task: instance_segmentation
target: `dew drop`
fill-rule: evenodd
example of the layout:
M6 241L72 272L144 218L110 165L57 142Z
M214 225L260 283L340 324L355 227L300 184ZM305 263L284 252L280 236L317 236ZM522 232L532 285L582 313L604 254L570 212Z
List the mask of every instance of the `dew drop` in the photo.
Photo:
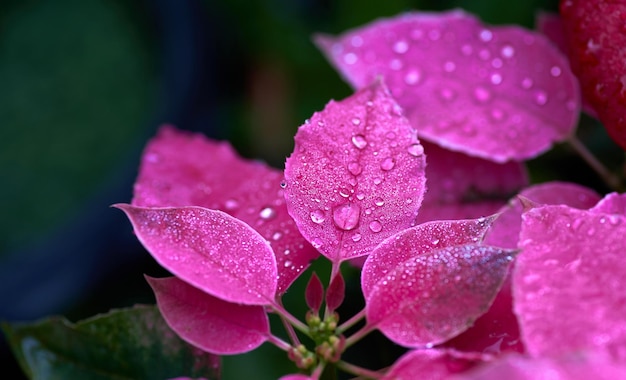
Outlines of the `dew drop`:
M380 185L382 183L382 179L378 177L374 179L373 182L376 185Z
M473 52L473 47L469 44L465 44L461 47L461 51L463 55L468 56L472 54Z
M356 35L351 38L351 45L354 47L358 47L362 46L363 42L363 40L361 36Z
M362 169L360 164L356 162L350 162L347 167L349 172L353 175L357 176L358 175L362 172Z
M357 199L359 200L363 200L365 198L365 194L361 193L358 193L356 196Z
M571 229L575 231L577 231L580 227L583 222L582 219L575 219L571 224Z
M358 233L354 235L353 234L352 239L355 243L356 242L360 241L362 237L360 233L359 235Z
M422 145L420 144L411 144L407 149L408 153L413 156L420 156L424 153L424 149Z
M558 77L560 76L562 72L561 68L557 66L553 66L550 70L550 74L554 77Z
M353 125L357 126L361 124L361 120L357 117L353 117L351 121Z
M313 222L317 224L320 224L324 222L325 220L325 216L323 211L318 209L318 210L313 211L310 213L310 217Z
M260 218L264 220L269 220L275 217L276 215L276 211L274 208L270 207L266 207L262 209L259 214Z
M385 202L384 201L382 198L378 197L375 201L375 205L381 207L379 206L383 206Z
M434 245L437 245L440 241L440 239L435 239L430 242Z
M521 86L525 89L530 89L533 85L533 80L530 78L524 78L521 83Z
M420 70L416 69L410 69L406 74L404 79L406 84L410 85L414 85L419 83L421 80L422 75Z
M388 171L389 170L393 169L395 165L395 163L393 159L389 157L384 160L383 161L381 164L381 169Z
M348 198L350 196L350 192L345 188L341 188L339 191L339 195L344 198Z
M487 102L491 100L491 92L487 89L481 86L479 86L475 88L474 93L475 98L480 102Z
M428 36L432 41L436 41L440 39L441 35L441 32L437 29L433 29L428 32Z
M535 93L535 103L538 105L544 105L547 103L548 99L546 92L540 90Z
M285 249L283 253L284 255L288 255L292 252L288 249Z
M343 59L346 64L351 65L357 62L358 58L356 54L352 53L348 53L344 55Z
M311 244L314 248L319 249L323 244L323 243L322 239L318 238L314 238L313 240L312 238Z
M505 58L511 58L513 57L515 53L515 49L510 45L504 45L501 50L501 55Z
M490 112L490 114L491 118L495 121L501 121L504 119L505 115L505 111L499 108L493 108Z
M454 72L456 69L456 65L454 62L450 61L446 61L443 66L444 70L445 71L449 73Z
M333 212L333 220L336 226L343 230L349 231L355 228L358 224L360 217L360 213L361 209L357 204L347 203L346 204L336 207Z
M486 29L484 29L480 32L479 37L483 42L487 42L492 40L493 36L493 34L490 30Z
M448 88L444 88L439 91L439 94L442 100L448 102L454 100L455 96L456 98L456 94L453 89Z
M280 184L280 187L284 189L287 187L287 184L285 180L282 180Z
M499 85L502 81L502 77L501 74L497 73L495 73L491 75L490 78L491 83L495 85Z
M151 163L158 163L160 160L160 155L156 153L150 153L145 156L146 161L150 162Z
M397 70L395 71L402 69L403 65L402 61L394 58L390 61L389 66L392 70Z
M407 41L403 40L398 40L398 41L394 43L393 48L394 52L398 53L399 54L403 54L407 52L409 48Z
M352 140L351 140L354 146L359 149L364 149L367 145L367 141L363 135L359 134L352 136Z
M277 241L281 239L283 235L283 233L279 231L275 231L272 236L272 240Z
M226 199L225 206L226 210L232 211L233 210L237 209L239 206L239 202L233 199L228 199L227 201Z
M284 267L287 268L291 266L292 266L292 262L288 260L284 262Z
M491 62L492 67L497 69L502 68L503 64L503 61L499 58L494 58Z
M381 231L382 229L382 225L379 221L375 220L371 222L370 221L369 227L372 232L377 233Z

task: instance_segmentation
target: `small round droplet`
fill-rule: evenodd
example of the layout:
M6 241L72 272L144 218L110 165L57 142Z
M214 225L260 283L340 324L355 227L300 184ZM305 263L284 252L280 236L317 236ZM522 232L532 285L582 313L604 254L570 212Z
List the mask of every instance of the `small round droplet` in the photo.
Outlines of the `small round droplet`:
M491 100L491 92L487 89L481 86L479 86L475 88L474 93L475 98L480 102L487 102Z
M351 45L354 47L358 47L362 46L363 42L363 38L360 36L356 35L351 38Z
M420 144L411 144L407 149L408 153L413 156L420 156L424 153L424 149L422 145Z
M351 65L357 62L358 58L356 54L352 53L348 53L344 55L343 59L346 64Z
M435 239L430 242L434 245L437 245L440 241L440 239Z
M360 118L356 117L353 117L351 121L353 125L357 126L361 124L361 122Z
M287 268L291 266L292 266L292 262L288 260L284 262L284 267Z
M391 158L390 157L383 160L383 162L381 164L381 169L388 171L389 170L393 169L395 165L395 161Z
M381 231L382 229L382 225L379 221L375 220L371 222L370 221L369 227L372 232L377 233Z
M439 95L442 100L446 102L449 102L455 99L456 95L455 91L449 88L443 88L439 90Z
M562 71L560 67L558 66L553 66L550 70L550 74L554 77L559 77L561 75Z
M493 108L492 110L491 108L490 114L491 118L495 121L502 121L505 117L505 111L499 108Z
M351 140L354 146L359 149L364 149L367 145L367 141L363 135L359 134L355 135L354 135Z
M414 85L419 83L421 80L422 74L420 73L422 72L417 69L410 69L406 74L404 79L406 84L410 85Z
M277 241L281 239L283 235L283 233L279 231L277 231L272 234L272 240Z
M339 191L339 195L344 198L348 198L350 196L350 192L349 190L345 188L341 188Z
M335 208L333 212L333 220L336 226L343 230L349 231L355 228L358 224L360 217L360 213L361 209L357 204L349 203L345 204Z
M535 101L537 105L544 105L547 103L548 99L548 98L547 94L543 91L540 90L535 93Z
M501 74L497 73L495 73L490 76L490 80L492 84L497 85L501 84L502 82L502 78Z
M394 43L393 48L394 52L398 53L399 54L403 54L407 52L409 48L407 41L403 40L398 40L398 41Z
M443 69L444 67L444 71L450 73L455 71L456 69L456 65L454 62L450 61L446 61L444 64Z
M269 220L275 217L276 215L276 211L274 208L270 207L266 207L262 209L259 214L259 217L264 220Z
M361 165L356 162L350 162L347 167L349 172L353 175L355 176L359 175L362 171L362 169Z
M530 89L533 85L534 82L533 81L531 78L524 78L521 83L521 86L525 89Z
M237 209L239 206L239 202L233 199L228 199L230 200L226 200L225 205L226 210L232 211L233 210Z
M284 189L287 187L287 184L285 180L282 180L280 183L280 187Z
M315 238L311 241L311 245L315 248L318 249L323 245L323 241L319 238Z
M484 42L487 42L493 39L493 34L490 30L486 29L483 29L480 33L479 35L480 39Z
M365 198L365 194L361 193L358 193L356 196L357 199L359 200L363 200Z
M385 202L384 201L382 198L379 197L375 199L375 205L381 207L379 206L383 206Z
M511 58L513 57L515 53L515 49L510 45L504 45L501 50L501 53L502 57L507 58Z
M395 71L402 69L403 65L402 61L399 59L398 59L395 58L390 61L389 66L392 70L397 70Z
M318 210L313 211L310 213L310 217L313 222L317 224L320 224L324 222L325 220L325 216L323 211L318 209Z
M351 239L355 242L356 242L360 241L362 237L360 233L359 235L358 233L354 235L353 235Z

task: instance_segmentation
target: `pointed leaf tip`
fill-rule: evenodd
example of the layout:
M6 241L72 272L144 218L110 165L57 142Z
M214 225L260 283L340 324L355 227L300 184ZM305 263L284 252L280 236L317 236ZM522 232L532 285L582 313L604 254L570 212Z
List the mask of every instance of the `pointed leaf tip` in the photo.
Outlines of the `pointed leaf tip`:
M319 278L315 272L312 274L305 291L305 298L307 305L309 309L316 313L320 310L324 297L324 289L322 284Z
M390 95L382 82L376 82L342 101L338 102L331 101L322 112L314 114L296 133L294 153L286 160L285 179L285 197L289 212L304 237L333 263L368 254L379 243L387 237L410 226L416 216L422 200L425 188L425 160L422 148L413 129L402 115L402 111Z
M326 305L329 311L333 311L337 309L343 302L345 297L345 282L341 272L338 272L331 281L326 294Z
M220 211L206 209L198 207L162 208L145 208L119 204L115 206L125 212L133 225L137 237L160 265L181 279L203 291L226 301L252 305L266 305L272 303L276 292L277 278L276 263L273 252L267 241L248 225Z

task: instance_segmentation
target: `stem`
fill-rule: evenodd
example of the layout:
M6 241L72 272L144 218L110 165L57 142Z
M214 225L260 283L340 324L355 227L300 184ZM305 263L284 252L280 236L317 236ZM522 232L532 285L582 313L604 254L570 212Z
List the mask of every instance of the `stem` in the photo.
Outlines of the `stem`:
M329 281L329 285L340 270L341 261L333 261L332 264L331 272ZM330 314L331 313L327 305L325 305L324 312L324 319L326 319Z
M299 339L294 329L292 324L290 324L288 320L281 314L279 314L280 318L287 333L293 345L294 346L298 346L300 343ZM280 307L284 307L281 300L277 298L276 302L282 306Z
M275 336L270 334L268 341L269 342L273 344L283 351L288 352L292 347L291 345L279 338Z
M616 191L620 189L621 182L619 178L609 171L577 137L573 133L567 140L570 145L583 160L600 176L607 186Z
M338 334L340 334L344 332L353 326L365 317L365 309L363 309L360 311L345 322L338 326L336 330Z
M360 340L369 333L374 330L375 326L366 324L365 326L352 335L346 339L345 343L344 350Z
M305 335L310 336L309 330L308 326L296 318L287 311L283 306L276 302L275 302L270 305L274 310L276 312L283 318L287 321L294 327Z
M343 361L336 362L337 367L346 372L362 377L370 378L375 379L380 379L383 374L376 371L374 371L357 366Z

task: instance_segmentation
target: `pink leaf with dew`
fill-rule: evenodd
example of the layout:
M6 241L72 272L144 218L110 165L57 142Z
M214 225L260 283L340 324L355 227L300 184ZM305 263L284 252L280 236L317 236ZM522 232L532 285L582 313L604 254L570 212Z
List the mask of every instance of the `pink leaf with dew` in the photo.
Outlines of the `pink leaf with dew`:
M498 353L509 351L523 352L524 348L520 338L520 334L517 319L513 312L510 271L506 279L491 307L486 313L477 319L473 326L460 335L445 343L445 346L464 351ZM532 186L523 190L520 194L526 198L541 204L563 204L582 209L586 209L594 205L601 197L591 189L575 184L554 181ZM522 205L518 198L514 197L500 211L499 217L495 220L484 240L485 245L496 246L506 248L517 248L521 225Z
M434 221L425 223L403 231L387 239L374 249L365 262L361 274L361 287L366 300L381 279L405 261L413 257L438 249L459 245L480 243L497 215L493 215L489 217L470 220Z
M378 81L340 102L331 101L322 112L315 113L296 133L294 153L286 160L285 178L286 182L285 195L288 209L303 235L329 259L336 262L368 254L379 243L387 237L408 227L415 218L423 197L425 186L425 159L415 131L402 115L401 111L381 81Z
M589 210L592 212L608 214L613 214L622 216L626 216L626 194L619 194L614 192L607 195L602 199L593 207Z
M335 310L343 303L345 296L345 282L341 272L338 272L333 278L330 283L326 293L326 306L330 312Z
M624 149L626 149L626 119L624 115L626 111L626 52L623 48L626 44L626 31L624 27L624 13L626 13L626 4L622 1L596 0L560 0L560 12L568 45L569 56L572 69L579 79L582 92L595 111L611 138Z
M274 255L267 241L248 225L223 212L196 207L166 208L142 208L129 205L119 204L115 206L125 212L133 225L137 237L160 265L182 280L195 287L218 298L231 302L252 305L267 305L273 302L276 290L276 265Z
M452 350L425 349L409 351L396 361L381 380L411 380L425 378L432 380L443 380L448 379L451 375L464 372L492 358L485 356L486 355L464 353Z
M547 150L553 142L565 139L575 128L580 108L579 92L576 79L570 71L568 61L543 35L515 26L484 26L477 18L460 10L439 13L408 13L389 19L384 19L345 33L338 37L318 36L315 41L332 63L353 87L362 88L378 76L382 76L422 139L434 142L447 148L498 162L532 158Z
M239 156L227 142L212 141L201 135L180 131L165 125L148 145L143 155L139 175L134 188L133 206L168 207L199 206L223 211L247 223L269 241L275 253L278 273L277 295L282 295L293 282L319 254L301 235L287 211L284 201L283 190L279 187L284 176L282 172L258 161L245 160Z
M270 335L269 323L266 312L262 306L250 305L242 305L226 302L210 295L194 287L175 277L158 279L145 276L155 294L159 310L170 327L185 341L207 352L222 355L238 354L250 351L256 348L266 341Z
M569 48L567 45L568 43L564 32L562 20L558 13L552 13L540 11L536 15L535 25L536 29L550 39L560 51L567 56ZM590 116L597 118L596 114L589 103L584 94L581 94L582 98L582 108Z
M324 297L324 289L322 284L319 278L316 273L313 273L309 281L305 290L305 298L307 305L309 309L316 313L320 310Z
M448 150L431 143L423 142L424 148L428 163L426 170L426 177L428 181L428 190L425 195L416 223L421 223L432 220L463 219L470 219L493 214L499 210L510 197L528 184L528 177L524 165L517 162L510 162L502 164L496 163L461 153Z
M626 378L626 365L598 355L590 355L586 353L578 353L572 356L553 358L549 357L535 358L513 354L504 356L490 363L451 377L450 380L544 380L548 379L553 380L613 380Z
M427 347L444 342L465 330L482 314L488 309L503 281L514 252L493 247L474 245L459 245L435 250L410 258L392 270L375 285L366 301L366 315L368 325L376 327L392 341L402 346L416 348Z
M536 207L524 213L520 238L521 252L517 260L512 280L515 309L520 325L522 338L529 354L536 357L547 355L561 355L582 350L606 353L621 361L626 360L626 291L626 268L623 264L626 247L626 215L622 215L580 210L561 205Z

